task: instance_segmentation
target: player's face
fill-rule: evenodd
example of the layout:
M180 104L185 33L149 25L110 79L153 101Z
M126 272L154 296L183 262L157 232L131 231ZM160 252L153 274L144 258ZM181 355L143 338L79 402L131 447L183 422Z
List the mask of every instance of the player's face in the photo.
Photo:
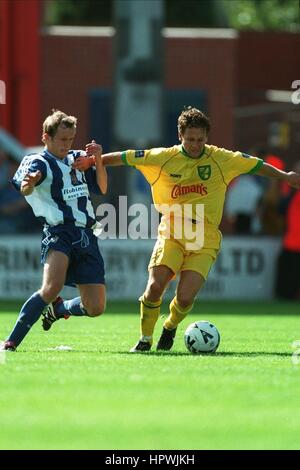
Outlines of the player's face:
M73 142L76 133L76 129L68 128L63 127L59 126L56 133L52 138L48 134L44 134L43 138L47 148L49 152L56 156L58 158L62 159L66 157L69 151L72 147Z
M204 128L187 128L184 133L179 135L179 138L185 150L190 156L194 158L199 157L208 139L207 132Z

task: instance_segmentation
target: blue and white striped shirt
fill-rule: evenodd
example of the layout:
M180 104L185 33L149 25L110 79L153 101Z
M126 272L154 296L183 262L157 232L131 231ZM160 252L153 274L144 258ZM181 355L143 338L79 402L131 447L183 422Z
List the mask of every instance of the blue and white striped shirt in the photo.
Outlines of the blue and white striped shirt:
M31 195L24 197L32 208L35 215L42 220L42 222L50 226L55 226L59 224L87 228L92 228L96 223L95 213L91 203L90 192L97 194L101 194L97 184L95 169L91 168L84 172L79 171L72 168L72 164L77 157L85 155L85 152L78 150L72 150L68 152L68 156L62 160L57 158L45 149L41 154L31 154L24 157L20 165L13 178L12 182L17 189L20 189L21 182L26 174L39 170L42 176Z

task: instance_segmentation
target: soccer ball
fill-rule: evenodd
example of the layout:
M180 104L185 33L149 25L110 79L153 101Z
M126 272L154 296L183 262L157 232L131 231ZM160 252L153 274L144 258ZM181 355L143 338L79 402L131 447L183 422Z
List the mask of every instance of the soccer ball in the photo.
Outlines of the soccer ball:
M211 323L207 321L199 321L193 323L189 325L185 332L184 338L185 344L187 348L190 352L194 354L205 353L214 353L217 349L219 345L220 341L220 335L218 329Z

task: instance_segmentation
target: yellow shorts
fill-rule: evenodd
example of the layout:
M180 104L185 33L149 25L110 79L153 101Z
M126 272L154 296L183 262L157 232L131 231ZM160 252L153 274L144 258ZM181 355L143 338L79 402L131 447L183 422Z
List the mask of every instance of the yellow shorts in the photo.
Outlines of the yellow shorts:
M205 280L206 280L210 270L218 254L218 250L210 248L203 248L198 251L186 251L182 245L177 240L171 239L166 239L159 237L154 247L149 264L148 269L150 269L156 266L164 265L168 267L176 274L181 271L192 270L202 275Z

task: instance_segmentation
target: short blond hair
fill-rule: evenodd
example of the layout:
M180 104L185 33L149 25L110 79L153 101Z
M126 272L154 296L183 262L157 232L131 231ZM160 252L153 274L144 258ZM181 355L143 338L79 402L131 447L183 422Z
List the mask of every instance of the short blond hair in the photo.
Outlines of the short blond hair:
M54 137L56 133L59 126L63 126L65 128L71 128L76 129L77 119L77 118L73 116L69 116L63 112L59 110L53 109L52 114L48 116L45 120L43 124L43 133L47 133L50 137Z

